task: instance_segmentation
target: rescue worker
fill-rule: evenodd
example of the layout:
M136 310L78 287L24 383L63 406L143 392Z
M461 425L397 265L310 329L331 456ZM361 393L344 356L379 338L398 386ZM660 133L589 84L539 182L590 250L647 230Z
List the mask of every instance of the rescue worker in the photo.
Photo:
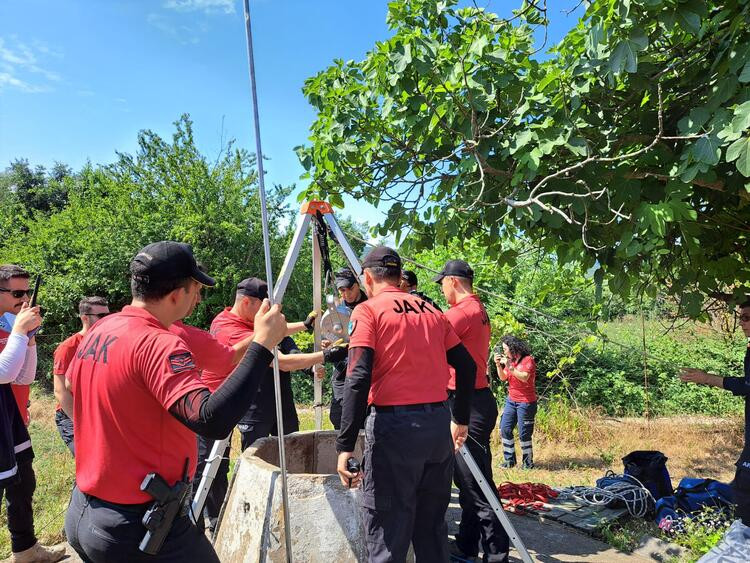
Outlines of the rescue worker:
M367 296L361 288L358 279L351 269L347 268L342 268L335 273L335 283L337 291L341 300L351 313L357 305L367 300ZM345 357L344 361L334 362L333 367L331 383L332 389L332 396L329 417L334 429L339 430L341 423L341 413L344 385L347 368L347 361Z
M400 288L408 293L415 295L426 301L434 308L442 312L442 309L427 295L417 290L418 283L418 279L414 271L408 270L403 270L401 275Z
M445 513L450 499L454 449L460 448L466 438L476 365L445 317L423 300L400 290L401 260L394 250L381 246L373 249L364 260L364 283L369 299L353 310L351 321L349 360L343 399L342 425L336 443L338 455L337 469L343 485L356 487L362 482L361 507L370 562L404 561L411 542L418 561L437 562L449 559ZM351 473L347 468L363 422L365 430L364 458L361 473ZM456 369L456 391L453 401L453 421L447 403L449 364Z
M500 426L504 457L503 468L513 468L516 464L516 456L514 444L514 429L517 424L522 456L522 469L530 469L534 468L533 455L533 435L537 410L536 375L536 362L527 343L514 335L506 335L501 339L503 354L495 354L494 358L500 381L508 381L508 394L503 409Z
M186 344L167 327L186 316L202 286L214 286L214 280L199 270L189 245L165 240L144 247L130 263L132 304L98 322L82 342L66 374L66 386L73 393L76 460L76 483L66 517L65 530L69 543L85 561L219 561L211 545L188 517L190 494L183 497L180 511L172 522L163 521L158 526L169 526L167 536L157 555L147 555L138 549L146 530L142 522L145 512L154 505L154 499L140 488L145 476L156 472L171 487L193 477L196 464L195 433L217 440L227 435L251 402L273 356L271 350L286 333L286 323L278 305L271 307L265 301L254 320L254 340L239 365L214 393L201 381L191 353Z
M476 365L476 374L466 446L493 492L497 490L492 475L492 458L490 444L490 437L498 417L497 405L486 374L491 330L489 318L481 301L473 289L474 272L467 262L460 260L449 260L433 281L441 285L442 292L450 308L445 315L463 344L469 352ZM454 481L459 490L459 501L462 511L459 527L452 549L453 554L462 558L477 557L480 538L485 562L503 562L508 560L509 539L507 534L462 457L458 454L455 459ZM451 402L455 397L455 372L451 367L451 376L447 386Z
M744 538L750 538L750 504L750 403L749 399L750 395L750 301L746 301L740 305L739 324L748 341L744 356L744 377L723 376L711 374L697 368L683 368L680 375L680 381L720 388L730 391L733 395L743 397L745 404L745 423L744 446L736 463L736 471L732 486L736 505L735 513L745 527L743 531Z
M76 352L79 345L84 336L96 322L110 313L106 297L92 296L81 299L78 306L79 317L82 328L59 344L53 353L53 377L54 393L58 403L56 407L55 422L61 438L75 458L73 422L67 412L73 413L72 397L65 391L65 373ZM65 408L61 405L66 402Z
M346 355L346 347L336 347L313 353L302 353L290 335L303 330L312 330L317 312L311 312L305 321L288 324L287 335L279 345L279 360L283 423L285 434L299 431L299 424L291 384L290 372L309 368L315 365L338 360ZM231 346L253 335L255 314L268 294L267 282L251 276L238 284L233 306L226 308L216 316L211 325L211 333L222 344ZM258 392L253 401L246 405L246 411L238 425L241 435L241 447L243 452L259 438L277 434L275 393L272 367L268 366L266 374L260 382ZM226 453L208 494L204 513L209 521L209 529L214 531L228 486L229 461ZM211 390L223 383L225 375L207 369L201 377ZM204 460L211 451L214 441L199 437L199 454Z
M0 265L0 316L10 313L17 316L9 333L0 329L0 435L0 499L5 496L7 515L7 524L11 539L12 561L48 563L60 560L64 555L64 549L45 547L38 543L35 533L32 502L37 480L31 463L34 457L31 441L22 412L12 389L18 385L28 386L35 378L37 362L37 350L35 338L27 336L41 325L41 319L38 306L30 308L29 272L16 265Z

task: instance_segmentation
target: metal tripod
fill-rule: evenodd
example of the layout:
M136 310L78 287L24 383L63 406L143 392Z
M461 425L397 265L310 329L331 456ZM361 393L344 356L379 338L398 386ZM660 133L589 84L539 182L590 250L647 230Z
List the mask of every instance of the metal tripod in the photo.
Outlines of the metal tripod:
M492 489L477 465L473 457L464 444L458 451L467 465L473 476L499 520L508 535L510 540L515 547L524 563L533 563L531 556L520 538L510 520L502 507L498 498Z
M323 252L321 248L321 237L327 229L341 248L351 268L358 277L362 274L362 268L358 258L336 220L332 208L328 203L319 201L309 201L302 206L295 232L273 292L273 302L281 303L306 236L312 225L313 309L320 312L322 304L322 274ZM200 518L210 488L217 474L222 459L226 453L232 434L226 438L215 442L207 459L198 489L191 507L193 518ZM316 430L322 429L322 380L314 377L315 425ZM314 350L318 352L321 348L321 336L320 317L315 320L314 335Z

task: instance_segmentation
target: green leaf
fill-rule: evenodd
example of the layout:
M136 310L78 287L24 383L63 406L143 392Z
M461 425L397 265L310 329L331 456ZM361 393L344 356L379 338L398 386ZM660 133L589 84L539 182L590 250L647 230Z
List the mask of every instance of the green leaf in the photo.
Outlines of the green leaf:
M631 43L627 40L621 40L610 55L609 64L610 68L613 74L620 74L623 70L632 73L637 71L637 54Z
M741 134L750 127L750 101L746 101L735 108L734 112L734 116L731 123L731 129L734 134Z
M555 69L549 72L548 72L546 76L540 80L537 86L539 91L544 91L547 86L555 80L559 78L560 74L559 69Z
M489 40L486 35L482 35L473 40L468 52L477 56L481 56L483 49L489 44Z
M511 148L510 153L513 154L519 150L531 141L533 134L529 129L524 129L519 133L515 136L513 148Z
M632 30L628 39L635 49L639 51L647 48L649 43L648 37L642 28L638 27L632 28Z
M726 153L726 158L727 162L737 161L736 164L738 170L746 177L750 177L750 137L742 137L730 145Z
M744 83L750 82L750 61L748 61L743 68L738 78L739 82Z
M700 15L683 7L678 7L676 11L676 17L677 21L684 31L696 35L700 32Z
M715 135L704 135L694 144L692 152L695 160L713 166L719 163L721 153L720 146L720 142Z

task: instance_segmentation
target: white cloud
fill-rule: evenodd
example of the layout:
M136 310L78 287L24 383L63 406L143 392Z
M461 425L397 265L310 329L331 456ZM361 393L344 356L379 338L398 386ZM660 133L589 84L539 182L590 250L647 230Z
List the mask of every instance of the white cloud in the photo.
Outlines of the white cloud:
M208 13L221 12L227 14L231 14L235 12L235 4L234 0L165 0L164 7L168 9L173 9L179 11L203 11Z
M0 36L0 91L7 88L11 88L30 93L35 93L51 91L51 82L57 82L62 79L59 74L42 66L49 57L61 58L62 54L50 48L43 43L35 40L29 45L20 41L17 36L12 35L5 39Z
M155 13L149 13L146 19L148 24L157 29L169 37L178 41L183 45L192 44L197 44L199 41L198 32L204 33L207 29L207 25L201 24L198 31L190 27L183 25L174 25L169 19L162 15Z
M9 73L4 72L0 72L0 92L6 87L10 87L29 93L38 93L50 90L47 87L34 85L17 78Z

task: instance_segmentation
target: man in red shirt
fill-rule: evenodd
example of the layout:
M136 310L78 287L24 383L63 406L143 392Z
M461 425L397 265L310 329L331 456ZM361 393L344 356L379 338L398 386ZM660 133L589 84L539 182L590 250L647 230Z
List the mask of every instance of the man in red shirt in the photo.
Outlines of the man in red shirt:
M189 245L165 240L144 247L130 263L132 304L98 322L84 338L66 374L66 387L73 393L76 460L76 483L65 521L66 538L83 560L96 562L171 561L219 561L211 545L188 517L190 498L186 495L157 555L147 555L138 549L146 531L142 521L149 507L163 514L163 507L140 487L147 474L156 473L171 487L193 477L196 464L195 433L217 440L227 435L252 400L272 358L271 350L283 337L287 325L278 305L270 308L266 301L255 316L255 338L244 357L222 386L212 393L201 380L188 345L167 329L191 309L202 286L214 286L214 280L199 270Z
M79 303L79 316L82 326L81 330L72 335L59 344L53 355L53 378L55 398L59 401L56 407L55 420L60 436L75 458L73 421L65 411L72 413L73 409L72 398L65 390L65 373L76 352L81 340L93 324L110 313L107 300L103 297L93 296L83 298ZM61 405L66 402L65 408Z
M26 408L29 384L34 380L37 362L35 338L27 335L42 323L38 307L28 308L31 292L29 288L29 272L16 265L0 265L0 318L7 313L17 316L8 332L0 329L0 387L0 474L0 499L4 496L6 501L8 528L10 535L14 562L31 562L50 563L64 558L64 550L44 547L39 544L35 535L32 501L36 483L32 462L34 455L27 427ZM23 388L25 392L20 402L15 394L16 388Z
M337 347L314 353L301 353L294 342L289 336L303 330L311 330L316 316L313 311L303 322L287 323L287 335L279 345L279 362L283 426L286 434L298 431L299 426L291 384L290 372L309 368L315 365L342 360L346 354L346 347ZM230 346L252 337L255 329L253 320L259 307L268 294L266 281L251 277L238 283L233 306L227 307L216 316L211 325L211 333L220 343ZM259 438L277 434L275 393L272 368L268 367L267 373L261 380L257 394L238 424L241 435L241 447L243 451ZM209 521L209 528L214 530L228 486L228 453L222 461L206 500L205 515ZM217 388L224 380L227 374L206 370L201 377L210 389ZM204 461L210 452L214 441L199 437L199 457ZM199 472L204 468L202 461Z
M469 439L466 445L492 490L497 491L492 476L492 464L490 437L496 423L498 414L495 398L489 386L486 369L488 360L491 328L489 318L483 305L473 290L474 272L467 262L460 260L449 260L433 281L440 284L444 297L451 308L444 314L476 363L476 376L469 425ZM480 538L485 562L503 562L508 560L509 539L507 534L462 457L456 456L454 479L459 491L459 502L462 509L461 519L453 548L454 554L464 558L477 556ZM447 386L452 400L455 391L454 370Z
M418 561L449 561L445 515L450 498L454 448L460 447L465 441L476 368L474 361L445 318L422 299L400 290L401 260L395 251L386 247L376 247L363 259L364 285L369 298L354 309L351 318L348 366L344 391L341 429L337 438L338 472L344 485L357 486L362 482L361 507L370 562L404 561L411 543ZM351 456L364 420L365 434L364 458L361 472L354 474L348 470L347 463ZM450 375L449 365L454 366L456 389L452 419L447 404L447 386Z

